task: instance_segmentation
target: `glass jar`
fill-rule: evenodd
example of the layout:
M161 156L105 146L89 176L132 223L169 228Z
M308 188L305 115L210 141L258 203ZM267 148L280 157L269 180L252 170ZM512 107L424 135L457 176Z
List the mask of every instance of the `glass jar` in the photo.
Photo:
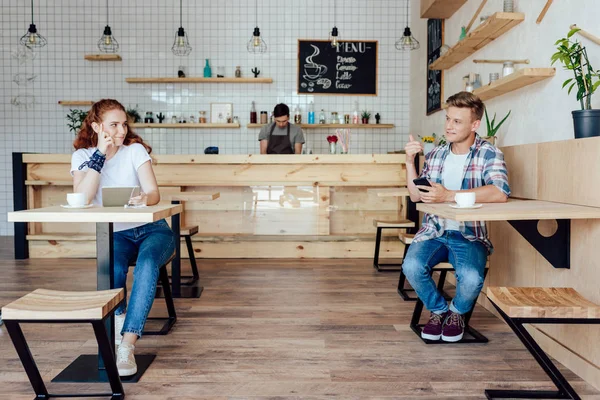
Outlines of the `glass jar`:
M199 111L200 116L199 117L198 122L201 123L205 123L207 122L206 117L206 111Z
M514 68L514 63L510 61L508 61L503 64L502 76L505 77L513 73L515 69Z
M510 12L510 13L514 12L514 0L504 0L503 3L503 12Z
M491 84L497 80L499 79L499 73L490 73L489 76L489 84Z
M172 124L176 124L178 122L176 114L175 116L174 114L171 118L171 122Z
M189 117L189 121L187 122L194 124L196 123L196 120L194 115L192 115Z
M260 124L267 124L268 120L268 115L267 111L261 111L260 114Z
M150 112L146 112L144 120L144 123L154 123L153 112L148 111Z
M240 66L236 66L235 75L236 78L241 78L241 68Z
M336 112L331 112L331 118L330 123L333 124L337 124L338 122L338 113Z

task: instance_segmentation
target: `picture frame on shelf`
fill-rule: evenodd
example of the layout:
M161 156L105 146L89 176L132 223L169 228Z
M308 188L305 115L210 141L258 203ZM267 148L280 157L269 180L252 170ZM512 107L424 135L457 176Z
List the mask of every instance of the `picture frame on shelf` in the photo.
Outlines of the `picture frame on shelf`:
M210 103L210 123L220 123L222 124L227 123L232 123L233 113L233 103Z

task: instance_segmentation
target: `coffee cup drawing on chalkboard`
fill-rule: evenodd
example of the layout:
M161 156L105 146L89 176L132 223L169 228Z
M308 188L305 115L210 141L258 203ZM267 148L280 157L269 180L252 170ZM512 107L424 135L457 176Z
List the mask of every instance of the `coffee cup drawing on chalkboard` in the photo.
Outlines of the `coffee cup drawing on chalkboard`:
M303 78L310 82L316 82L326 74L328 69L325 65L316 63L313 61L313 57L320 55L320 51L317 46L311 45L314 50L313 54L312 54L305 59L304 69L304 73Z

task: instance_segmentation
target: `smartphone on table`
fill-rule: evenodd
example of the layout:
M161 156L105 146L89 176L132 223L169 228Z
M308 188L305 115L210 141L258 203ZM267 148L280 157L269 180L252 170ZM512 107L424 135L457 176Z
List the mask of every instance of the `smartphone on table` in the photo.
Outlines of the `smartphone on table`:
M413 183L417 186L427 186L431 187L431 185L428 179L423 177L415 179L414 178ZM427 192L429 191L422 189L418 189L422 192Z

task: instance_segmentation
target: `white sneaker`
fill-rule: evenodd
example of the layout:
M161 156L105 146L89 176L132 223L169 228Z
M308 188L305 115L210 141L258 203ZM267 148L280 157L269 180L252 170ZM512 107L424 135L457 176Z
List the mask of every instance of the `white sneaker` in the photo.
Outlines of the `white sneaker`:
M118 372L120 376L127 376L134 375L137 371L137 366L134 355L135 346L131 344L127 343L121 343L117 349L117 357L116 361Z
M115 315L115 333L114 331L115 344L120 344L122 340L122 337L121 332L123 328L126 316L125 312L124 314L119 315Z

